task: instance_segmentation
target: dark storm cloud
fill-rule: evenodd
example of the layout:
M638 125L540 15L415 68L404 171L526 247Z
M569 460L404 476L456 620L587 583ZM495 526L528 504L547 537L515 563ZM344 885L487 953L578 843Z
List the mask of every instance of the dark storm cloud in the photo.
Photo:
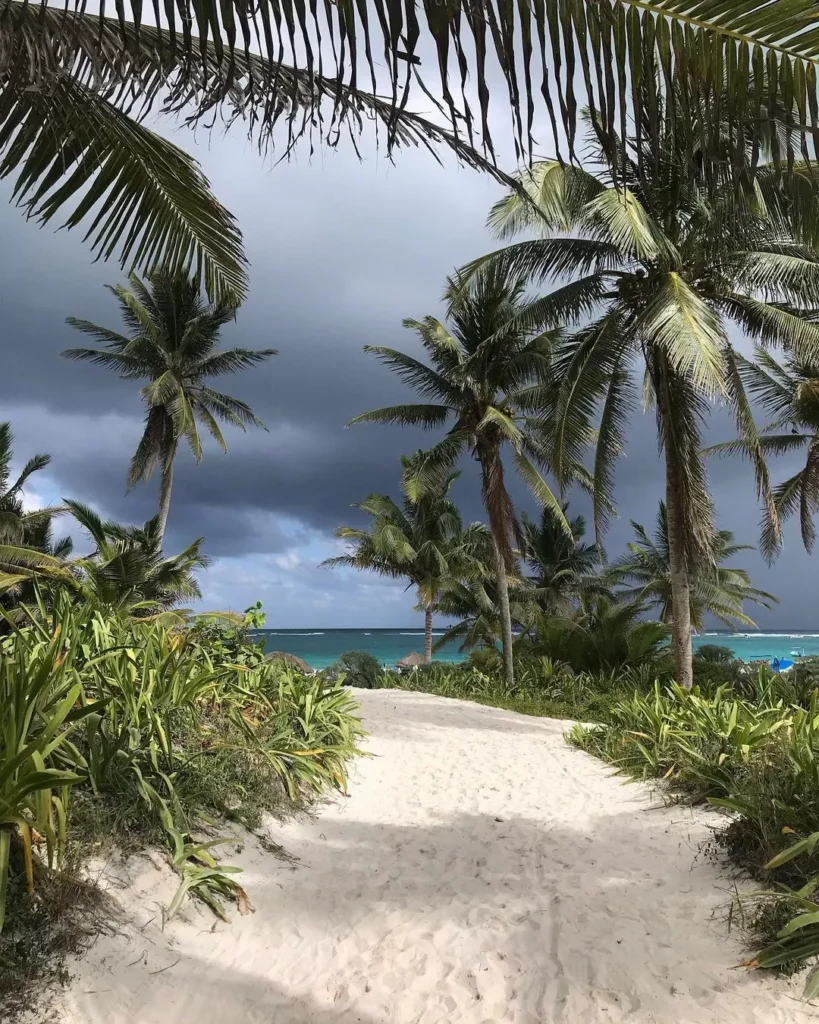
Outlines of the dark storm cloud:
M217 193L240 219L252 266L250 295L235 324L224 329L224 344L279 348L280 355L253 372L222 379L225 390L249 401L271 430L230 433L227 457L209 445L198 467L184 450L178 462L169 538L176 548L203 534L216 563L204 582L209 603L239 607L261 595L278 625L400 624L412 621L412 596L390 583L316 568L316 563L339 549L331 530L352 517L349 505L373 490L397 493L398 455L427 441L421 433L367 426L345 429L345 422L364 410L406 398L402 384L361 349L367 343L412 349L415 343L400 319L437 311L446 275L457 265L493 246L482 221L500 189L489 179L415 153L399 155L396 168L375 158L359 165L349 152L266 169L238 136L197 150ZM155 482L125 494L125 470L142 428L138 390L100 369L59 359L61 349L86 342L64 325L69 314L117 326L117 304L101 285L122 279L114 265L92 264L79 235L38 230L11 208L0 206L2 295L0 326L0 418L12 418L19 456L50 450L55 459L36 491L48 500L75 495L114 517L139 522L155 512ZM653 417L637 413L616 481L620 514L605 541L610 554L619 551L630 536L630 517L652 526L663 482ZM776 612L758 614L760 624L814 626L812 567L791 530L785 554L774 570L766 570L756 554L742 556L758 584L786 598ZM759 513L748 466L733 460L711 462L711 479L721 519L745 543L757 540ZM468 520L481 515L475 469L468 461L455 491ZM734 436L729 416L720 409L711 424L709 440ZM523 487L509 476L515 499L527 505ZM790 464L777 464L775 478L783 479Z

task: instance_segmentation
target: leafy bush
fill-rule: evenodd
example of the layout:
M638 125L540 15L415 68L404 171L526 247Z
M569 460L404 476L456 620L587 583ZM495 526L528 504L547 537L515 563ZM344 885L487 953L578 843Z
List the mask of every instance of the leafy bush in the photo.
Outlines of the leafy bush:
M579 719L583 721L606 721L609 707L624 696L653 684L653 678L647 683L648 676L640 672L609 673L597 676L586 673L575 673L569 668L546 657L537 658L530 654L527 658L518 662L514 686L508 686L499 667L487 673L469 663L451 664L434 663L411 673L383 672L379 678L378 686L409 690L474 701L531 715Z
M663 623L643 620L644 606L638 602L616 603L603 597L587 603L581 612L573 616L547 618L536 626L531 639L518 642L520 656L546 656L569 667L574 671L598 674L626 668L649 667L654 674L666 672L669 659L667 645L669 630Z
M484 673L490 673L499 670L501 665L500 655L497 649L493 647L472 650L468 655L467 662L470 667Z
M342 677L345 685L368 689L376 688L379 676L382 670L381 664L375 656L365 651L352 650L343 653L337 661L325 671L326 678L335 679Z
M713 663L723 663L735 661L733 652L730 648L723 645L713 644L703 644L694 653L694 658L701 661Z

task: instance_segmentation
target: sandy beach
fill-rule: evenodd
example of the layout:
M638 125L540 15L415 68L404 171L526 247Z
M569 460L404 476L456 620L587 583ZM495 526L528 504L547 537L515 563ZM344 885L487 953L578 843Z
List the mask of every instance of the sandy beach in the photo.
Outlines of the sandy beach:
M72 971L74 978L53 1007L64 1024L332 1024L491 1024L502 1020L519 1024L788 1024L819 1019L819 1010L799 1001L800 984L735 970L744 953L735 938L727 936L718 914L732 880L698 851L714 817L684 808L663 808L647 786L623 784L608 768L564 743L565 722L530 718L461 701L399 691L360 691L369 754L353 767L349 795L324 804L316 817L271 827L270 837L285 848L288 861L265 852L254 838L226 859L246 869L242 878L257 912L223 923L192 903L162 931L159 906L170 899L177 881L160 859L139 858L104 873L124 911L115 934L101 936Z

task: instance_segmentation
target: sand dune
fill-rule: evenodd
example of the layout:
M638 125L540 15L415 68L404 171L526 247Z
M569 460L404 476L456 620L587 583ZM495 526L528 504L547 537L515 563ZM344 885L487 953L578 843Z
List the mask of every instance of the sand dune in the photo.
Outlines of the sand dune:
M353 768L350 797L329 802L318 815L271 831L294 861L284 863L249 841L237 858L257 913L223 924L194 906L161 931L157 906L174 892L174 876L145 857L131 862L127 887L117 891L126 919L116 935L101 937L75 969L75 979L57 1002L67 1024L241 1024L492 1024L503 1020L517 1024L788 1024L819 1018L819 1011L798 1000L798 985L733 969L743 952L712 915L730 882L697 851L709 832L707 815L659 807L644 786L625 785L594 760L568 747L561 737L566 725L421 694L360 692L371 755Z

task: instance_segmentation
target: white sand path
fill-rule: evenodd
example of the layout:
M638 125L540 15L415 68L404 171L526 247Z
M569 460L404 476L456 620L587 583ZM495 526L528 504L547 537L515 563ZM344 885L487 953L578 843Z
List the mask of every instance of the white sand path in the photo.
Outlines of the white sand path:
M224 924L194 907L160 931L156 906L173 892L174 878L142 857L120 897L129 919L117 936L101 938L75 968L75 979L57 1002L67 1024L444 1024L621 1024L793 1024L819 1018L819 1011L798 1000L798 985L733 969L743 953L712 915L730 882L697 851L709 832L706 815L659 807L647 787L626 785L595 760L564 744L564 722L536 719L458 701L399 691L358 692L372 756L355 764L348 797L331 801L316 817L271 830L297 862L283 863L249 842L237 858L257 913Z

